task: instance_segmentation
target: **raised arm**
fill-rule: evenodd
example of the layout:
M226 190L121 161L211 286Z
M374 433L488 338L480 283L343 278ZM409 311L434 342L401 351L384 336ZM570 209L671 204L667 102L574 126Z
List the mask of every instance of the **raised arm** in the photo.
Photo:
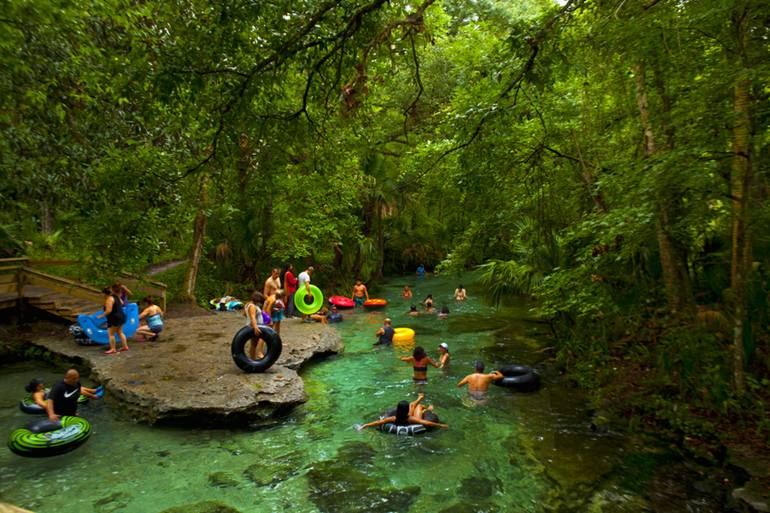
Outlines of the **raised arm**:
M257 306L253 302L250 306L248 313L250 321L256 335L262 334L258 327L258 323L256 317Z
M396 418L395 416L390 416L392 417L386 417L379 420L368 423L362 425L357 429L361 430L370 427L374 427L382 425L389 422L395 422Z
M460 387L468 383L469 379L469 376L467 376L464 378L459 382L458 381L457 387Z
M400 360L406 362L414 362L414 358L410 356L406 356L404 357L400 357Z
M448 424L438 423L421 419L411 416L409 418L409 423L413 424L418 423L430 427L436 427L445 429L449 427Z

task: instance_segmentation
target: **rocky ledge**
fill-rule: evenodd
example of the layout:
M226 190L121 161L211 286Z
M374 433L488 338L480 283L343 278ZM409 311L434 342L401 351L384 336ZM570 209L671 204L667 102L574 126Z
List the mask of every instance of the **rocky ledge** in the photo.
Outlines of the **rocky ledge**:
M104 356L102 346L79 346L64 331L58 336L44 336L31 340L32 344L61 357L90 368L91 380L103 384L106 389L106 400L116 405L118 411L142 422L181 422L199 425L222 425L248 422L270 417L306 400L303 382L296 371L302 364L316 356L342 352L344 346L337 329L316 323L304 324L296 318L282 322L283 350L278 362L265 373L248 375L235 366L230 354L231 337L244 325L244 317L236 313L219 313L215 315L170 319L157 342L129 341L130 351Z

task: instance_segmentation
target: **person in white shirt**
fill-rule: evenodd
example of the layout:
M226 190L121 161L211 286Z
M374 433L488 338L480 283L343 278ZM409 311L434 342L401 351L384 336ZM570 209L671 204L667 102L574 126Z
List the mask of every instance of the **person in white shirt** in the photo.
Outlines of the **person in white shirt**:
M310 287L311 281L311 276L314 271L314 267L309 266L306 270L300 273L298 277L298 285L297 292L294 294L312 295ZM308 319L308 316L303 314L303 321Z

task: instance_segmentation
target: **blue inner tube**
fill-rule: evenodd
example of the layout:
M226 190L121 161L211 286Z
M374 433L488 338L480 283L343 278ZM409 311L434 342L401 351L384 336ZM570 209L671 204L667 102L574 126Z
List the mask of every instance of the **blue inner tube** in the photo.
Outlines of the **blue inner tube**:
M103 313L101 311L88 315L82 314L77 316L77 321L79 325L88 338L96 344L104 345L109 343L109 335L106 326L106 318L96 318ZM123 332L128 339L134 335L139 326L139 316L138 305L135 303L130 303L123 308L126 317L126 321L123 325Z
M433 428L420 424L411 424L404 426L395 425L397 424L390 422L379 426L379 428L382 432L402 436L413 436L422 434L433 429ZM433 422L439 422L439 419L437 415L431 411L426 411L423 415L424 420L427 420ZM395 416L396 412L395 408L386 411L381 414L380 419Z
M521 365L507 365L498 370L503 374L504 378L493 382L496 385L522 392L532 392L540 389L540 377L538 373L529 367Z
M34 422L23 428L16 429L9 435L8 446L11 451L19 455L27 457L46 457L69 452L85 442L90 436L92 432L91 424L83 417L65 416L59 421L55 422L45 419Z

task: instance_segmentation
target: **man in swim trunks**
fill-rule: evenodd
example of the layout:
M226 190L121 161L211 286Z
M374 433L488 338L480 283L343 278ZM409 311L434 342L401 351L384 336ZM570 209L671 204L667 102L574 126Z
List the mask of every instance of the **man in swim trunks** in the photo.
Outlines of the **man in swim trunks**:
M368 291L366 286L362 283L360 279L357 279L351 296L354 301L356 307L363 306L364 302L369 299Z
M394 331L390 317L383 320L383 326L376 332L375 336L378 337L378 341L373 345L391 345L393 340Z
M280 269L276 268L272 268L271 276L265 281L264 287L263 294L265 298L269 297L281 288Z
M71 368L66 373L64 379L56 382L47 396L46 409L48 417L51 421L57 421L63 416L77 416L77 402L81 394L92 399L98 399L95 389L82 387L79 381L80 375L76 369Z
M490 383L503 378L504 377L498 370L488 374L484 373L485 365L480 361L476 361L475 364L476 372L465 377L457 384L457 388L467 384L470 396L477 399L485 398Z

